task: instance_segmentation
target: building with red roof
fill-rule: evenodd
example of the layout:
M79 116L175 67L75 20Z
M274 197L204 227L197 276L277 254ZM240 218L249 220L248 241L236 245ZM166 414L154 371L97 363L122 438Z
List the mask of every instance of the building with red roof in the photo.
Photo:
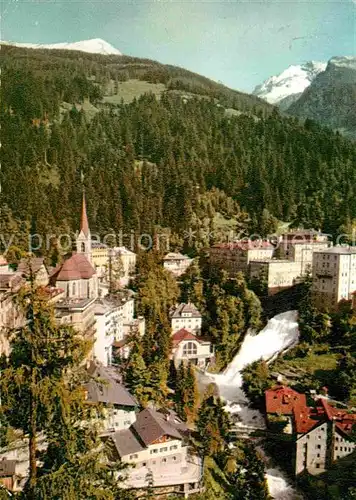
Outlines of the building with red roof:
M235 276L237 272L247 273L249 269L249 262L256 260L261 260L272 259L275 248L270 242L263 240L241 240L236 242L216 244L209 249L209 260L211 265L215 267L219 267L226 270L230 276Z
M98 281L95 269L84 254L76 253L67 258L54 269L50 276L50 285L65 290L65 296L69 298L98 298Z
M73 299L97 298L99 293L98 290L98 280L96 271L91 263L91 236L87 217L85 196L83 191L82 209L79 235L76 243L77 247L77 251L70 255L66 256L64 260L54 269L50 275L50 285L54 287L64 289L65 297Z
M266 412L266 418L268 425L277 417L286 418L288 423L282 432L290 434L295 443L294 454L295 475L307 471L312 474L319 474L328 469L335 461L352 453L356 447L350 436L356 423L356 413L345 408L338 408L330 403L326 398L319 398L313 406L308 406L305 394L301 394L288 387L278 386L265 392Z
M172 335L172 348L171 359L177 364L184 362L188 363L189 362L202 368L204 368L213 357L214 355L210 341L197 336L191 332L183 328Z

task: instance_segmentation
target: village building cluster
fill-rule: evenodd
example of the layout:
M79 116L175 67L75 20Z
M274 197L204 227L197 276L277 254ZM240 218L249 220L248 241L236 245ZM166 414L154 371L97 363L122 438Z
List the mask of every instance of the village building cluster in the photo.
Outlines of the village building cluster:
M227 271L232 278L238 272L242 272L250 281L258 280L264 283L268 294L271 295L302 282L309 273L312 277L312 292L315 305L322 310L334 310L342 300L355 302L356 286L356 247L341 245L332 246L327 235L315 230L297 230L282 234L274 244L268 241L254 240L244 240L228 243L215 244L208 250L210 266L222 268Z
M76 242L76 251L68 255L54 268L47 267L43 258L33 257L21 261L15 271L11 268L4 257L0 255L0 355L9 356L10 347L6 333L23 325L24 319L13 298L30 279L44 291L53 306L57 323L72 325L80 335L92 341L92 349L87 361L88 372L94 377L85 387L85 396L88 404L103 404L105 411L102 438L113 443L113 458L135 465L129 472L125 487L137 489L138 495L152 480L157 494L175 493L185 496L201 491L203 476L202 459L192 452L188 444L189 430L174 412L160 410L150 407L143 409L125 387L122 376L115 366L115 355L126 360L130 352L130 336L134 331L143 337L145 330L145 318L135 315L135 294L127 286L135 273L136 254L123 247L111 248L92 239L87 216L85 197L83 193L80 229ZM313 298L320 307L335 308L341 300L349 300L356 295L356 248L331 246L327 236L315 231L296 231L282 235L277 248L268 241L239 241L227 244L216 244L209 249L210 266L225 269L232 278L241 271L250 279L265 279L269 295L302 281L308 272L313 274ZM284 423L283 434L289 434L295 445L295 473L300 474L304 469L314 474L325 471L333 461L352 452L355 447L348 435L356 416L333 407L323 399L318 400L314 407L307 406L306 396L281 386L266 392L266 417L268 426L281 417ZM181 303L172 307L169 313L172 338L171 361L177 366L181 363L191 363L204 370L215 358L212 343L202 335L202 315L193 303ZM13 491L21 490L29 466L24 444L0 455L0 482ZM179 280L193 260L179 253L167 253L161 265Z
M11 269L4 257L0 257L0 355L9 356L10 348L7 332L23 325L24 318L13 299L23 285L31 281L43 290L54 309L56 321L60 324L72 325L81 336L91 341L93 346L87 360L89 374L93 377L84 389L87 403L104 405L105 417L102 423L102 438L111 440L114 446L114 459L133 464L125 484L127 488L143 489L147 487L147 475L152 476L156 491L160 493L177 493L186 496L200 491L203 477L201 458L192 453L188 444L189 429L171 410L163 413L153 408L141 410L138 403L125 387L121 376L115 366L115 354L124 359L130 355L130 335L135 331L142 337L145 332L145 318L135 316L134 293L126 287L135 271L137 255L123 247L111 248L92 240L87 216L85 198L83 194L80 229L76 244L76 251L67 256L54 268L47 267L43 258L33 257L20 261L16 270ZM202 316L193 304L177 304L170 312L173 345L171 358L174 363L189 362L204 368L214 358L211 343L201 337ZM27 475L28 459L26 448L22 443L17 447L0 455L0 483L14 491L21 490ZM170 265L169 270L177 277L181 275L192 261L181 254L176 260L169 258ZM119 276L113 293L111 281L115 274Z

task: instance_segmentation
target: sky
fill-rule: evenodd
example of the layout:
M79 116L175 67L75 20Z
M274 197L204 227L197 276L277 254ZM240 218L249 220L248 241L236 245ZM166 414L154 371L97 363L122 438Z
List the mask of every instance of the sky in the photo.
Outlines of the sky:
M71 42L93 38L102 38L127 55L144 57L186 68L240 90L249 92L268 77L279 73L292 64L299 64L308 60L325 61L336 55L356 55L356 0L204 0L1 0L1 40L17 42L44 43Z

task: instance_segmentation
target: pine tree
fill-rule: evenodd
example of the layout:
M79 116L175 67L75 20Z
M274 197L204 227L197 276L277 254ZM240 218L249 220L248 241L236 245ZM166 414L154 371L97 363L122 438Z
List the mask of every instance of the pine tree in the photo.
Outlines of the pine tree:
M131 393L135 396L142 405L145 406L149 400L150 394L149 388L150 380L150 375L143 357L143 347L138 332L134 332L130 339L130 352L124 375L126 384Z
M188 422L193 422L196 416L198 399L198 394L197 383L195 374L194 369L190 362L186 370L185 379L185 390L183 396L184 406L184 410L186 418Z
M197 421L196 423L200 446L203 455L206 456L216 457L226 449L229 441L229 431L231 424L229 416L223 408L220 398L213 395L208 390L199 409Z
M112 499L121 497L115 495L113 487L113 471L107 462L95 424L100 416L100 408L94 409L85 402L83 386L85 379L83 369L83 363L92 345L81 339L72 327L56 325L53 309L47 302L47 297L41 289L35 288L32 276L30 285L22 290L18 299L24 314L24 325L11 334L11 353L2 372L0 387L2 398L1 410L11 426L28 436L29 460L29 477L24 490L25 499L47 500L54 498L71 499L70 492L75 492L75 498L103 498ZM40 435L46 437L47 449L40 454L43 465L38 466L39 440ZM119 496L118 482L116 491Z

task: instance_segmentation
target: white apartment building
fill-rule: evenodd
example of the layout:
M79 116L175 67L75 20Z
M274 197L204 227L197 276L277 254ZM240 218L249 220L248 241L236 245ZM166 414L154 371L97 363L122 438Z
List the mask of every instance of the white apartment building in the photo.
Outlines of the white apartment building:
M258 260L250 262L250 279L265 279L267 282L268 294L273 294L284 288L291 287L301 278L302 270L301 262L296 262L289 260L284 260L273 259L269 260Z
M322 251L330 247L329 241L314 241L309 243L297 242L291 245L289 250L287 258L292 261L300 263L301 269L301 274L304 275L308 272L312 272L313 256L314 252Z
M171 309L170 313L172 332L174 334L180 330L184 329L195 334L196 335L200 333L202 325L202 318L201 314L195 306L195 305L191 303L186 304L182 303Z
M209 250L209 257L210 265L214 267L218 267L227 271L232 278L239 272L248 273L250 261L272 259L275 248L272 244L266 241L256 240L242 240L236 242L217 244L212 246Z
M325 250L313 253L313 284L312 288L314 301L315 305L321 309L335 309L341 300L352 300L353 294L356 290L356 247L336 246Z

